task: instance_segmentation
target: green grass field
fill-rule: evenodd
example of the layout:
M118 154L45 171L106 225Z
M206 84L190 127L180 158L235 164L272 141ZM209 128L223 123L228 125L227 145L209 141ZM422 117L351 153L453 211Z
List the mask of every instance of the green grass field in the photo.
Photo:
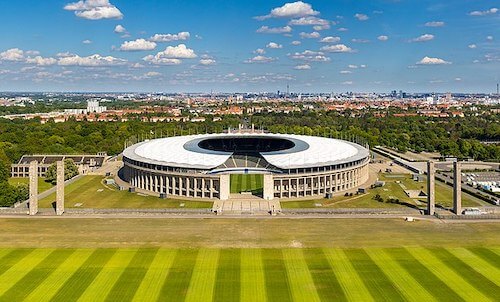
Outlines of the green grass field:
M38 192L41 193L53 187L53 186L51 183L45 182L45 178L38 178ZM24 184L29 184L29 178L9 178L9 180L8 180L11 185Z
M254 194L261 194L263 189L263 175L255 174L232 174L230 178L230 193L251 192Z
M346 249L324 248L302 249L174 249L152 248L96 249L0 249L0 301L273 301L488 301L497 301L500 288L500 248L431 248L413 247L409 248L370 248Z
M72 208L79 204L81 208L177 208L181 207L188 208L212 208L212 202L202 201L187 201L172 199L161 199L157 197L150 196L146 196L126 191L120 191L114 186L107 186L103 184L103 177L99 176L82 176L84 177L65 187L65 207ZM52 204L55 200L55 193L39 201L40 208L51 208Z

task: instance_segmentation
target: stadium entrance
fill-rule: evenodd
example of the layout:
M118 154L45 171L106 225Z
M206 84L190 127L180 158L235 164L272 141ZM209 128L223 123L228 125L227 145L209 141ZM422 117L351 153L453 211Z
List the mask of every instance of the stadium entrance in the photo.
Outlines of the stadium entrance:
M237 194L250 195L257 196L263 198L263 174L231 174L230 179L230 194Z

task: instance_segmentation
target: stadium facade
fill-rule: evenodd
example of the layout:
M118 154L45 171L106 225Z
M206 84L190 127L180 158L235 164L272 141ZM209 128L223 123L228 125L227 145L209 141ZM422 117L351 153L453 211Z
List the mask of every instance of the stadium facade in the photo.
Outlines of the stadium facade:
M368 180L369 150L361 145L342 140L328 138L298 135L264 133L252 131L242 131L229 133L180 136L145 141L126 148L123 153L124 168L121 177L132 187L148 193L169 197L213 199L227 200L230 196L230 174L263 174L263 198L267 200L276 199L315 198L346 191L361 186Z

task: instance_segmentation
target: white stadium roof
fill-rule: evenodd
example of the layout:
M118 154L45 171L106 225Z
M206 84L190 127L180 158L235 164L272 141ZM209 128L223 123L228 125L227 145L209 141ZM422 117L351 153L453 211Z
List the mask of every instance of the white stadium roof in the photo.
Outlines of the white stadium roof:
M281 169L290 169L331 165L349 162L365 158L369 155L369 151L361 146L353 143L341 140L319 137L284 134L252 133L225 133L223 134L209 134L171 137L147 141L131 146L124 151L124 156L133 160L155 164L184 168L207 169L213 169L225 163L231 156L233 152L222 152L203 149L198 146L198 142L206 139L223 138L261 137L268 138L277 138L289 140L295 142L295 147L287 150L260 153L267 162Z

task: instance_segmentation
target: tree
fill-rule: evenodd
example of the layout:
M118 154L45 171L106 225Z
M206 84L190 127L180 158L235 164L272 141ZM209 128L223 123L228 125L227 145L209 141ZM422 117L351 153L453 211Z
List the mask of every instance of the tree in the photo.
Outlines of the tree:
M70 159L66 159L65 161L64 159L64 165L65 169L64 178L65 181L70 179L78 175L79 174L78 169L78 168L74 162ZM45 181L54 184L56 184L57 178L57 163L53 163L47 170L46 174Z
M9 177L10 177L10 171L8 167L4 162L0 161L0 183L7 182Z

